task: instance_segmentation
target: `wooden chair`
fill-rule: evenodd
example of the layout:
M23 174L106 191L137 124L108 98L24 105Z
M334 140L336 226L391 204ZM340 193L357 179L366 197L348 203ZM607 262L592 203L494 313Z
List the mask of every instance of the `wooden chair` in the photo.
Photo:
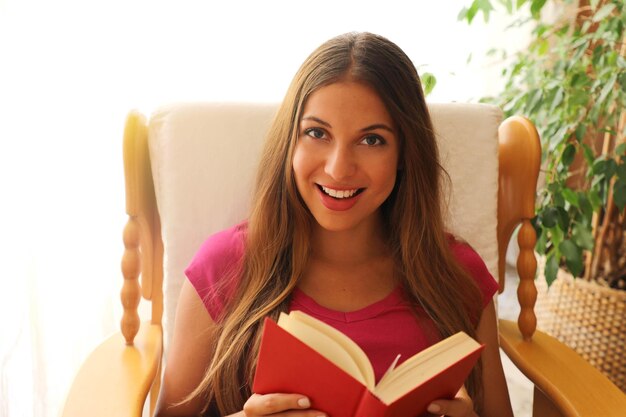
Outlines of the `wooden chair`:
M246 217L252 180L263 138L276 107L272 105L248 104L207 104L176 105L160 109L147 121L141 114L130 112L124 134L124 163L126 178L126 210L129 217L123 236L125 250L122 261L123 285L121 297L124 308L120 331L99 345L81 367L66 399L62 416L140 416L146 403L152 413L159 388L163 353L167 348L178 294L183 280L183 270L203 240L210 234L233 224ZM534 216L534 197L540 161L540 144L533 124L520 116L503 121L500 109L488 105L430 104L443 163L451 177L447 218L448 228L468 241L481 255L503 289L506 249L514 229L521 224L518 239L520 250L517 266L520 279L518 293L521 309L518 323L500 320L501 346L512 361L535 385L533 407L533 416L626 416L626 396L605 377L570 349L546 334L535 330L534 304L536 296L534 281L536 262L534 252L535 234L529 220ZM141 296L151 304L151 319L141 322L137 310Z

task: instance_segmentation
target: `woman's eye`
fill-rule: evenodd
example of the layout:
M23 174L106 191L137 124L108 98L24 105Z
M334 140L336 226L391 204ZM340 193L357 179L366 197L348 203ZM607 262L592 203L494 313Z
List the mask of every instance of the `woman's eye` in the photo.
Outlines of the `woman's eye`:
M326 136L323 130L318 128L310 128L305 130L305 134L312 137L316 139L322 139Z
M361 142L369 146L378 146L384 144L385 142L383 138L377 135L370 135L365 137Z

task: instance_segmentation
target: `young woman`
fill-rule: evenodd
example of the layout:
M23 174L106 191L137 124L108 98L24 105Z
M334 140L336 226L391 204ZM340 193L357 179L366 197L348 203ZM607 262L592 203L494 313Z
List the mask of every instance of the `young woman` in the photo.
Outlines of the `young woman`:
M281 311L302 310L347 334L361 346L375 367L377 380L399 352L404 359L461 329L486 345L482 358L454 400L436 399L428 408L433 414L453 416L513 416L499 355L495 311L492 298L498 287L480 258L470 247L446 233L442 219L439 191L444 173L439 161L432 125L416 70L402 50L383 37L367 33L350 33L331 39L313 52L298 71L270 129L258 173L253 205L248 220L208 238L186 270L188 279L183 286L158 405L158 416L213 415L313 417L327 416L323 410L312 409L309 399L298 393L252 394L251 389L263 320L267 315L276 319Z

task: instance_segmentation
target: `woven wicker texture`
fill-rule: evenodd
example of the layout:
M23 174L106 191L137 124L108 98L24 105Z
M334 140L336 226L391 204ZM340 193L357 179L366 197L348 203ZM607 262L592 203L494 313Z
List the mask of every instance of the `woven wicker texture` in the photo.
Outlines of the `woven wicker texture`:
M557 278L548 291L542 273L536 281L539 293L535 310L537 315L539 329L553 336L573 349L603 373L624 392L626 392L626 292L605 287L579 279L574 279L564 271L559 271Z

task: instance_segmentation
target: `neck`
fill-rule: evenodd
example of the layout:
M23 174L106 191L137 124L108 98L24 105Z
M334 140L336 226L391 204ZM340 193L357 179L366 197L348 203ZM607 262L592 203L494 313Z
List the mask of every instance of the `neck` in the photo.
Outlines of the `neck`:
M315 227L312 234L311 247L312 251L311 255L315 258L330 263L339 263L343 265L359 264L378 257L387 255L389 251L386 238L386 232L383 223L382 218L377 217L375 221L367 222L360 225L352 229L341 231L329 231L319 226Z

